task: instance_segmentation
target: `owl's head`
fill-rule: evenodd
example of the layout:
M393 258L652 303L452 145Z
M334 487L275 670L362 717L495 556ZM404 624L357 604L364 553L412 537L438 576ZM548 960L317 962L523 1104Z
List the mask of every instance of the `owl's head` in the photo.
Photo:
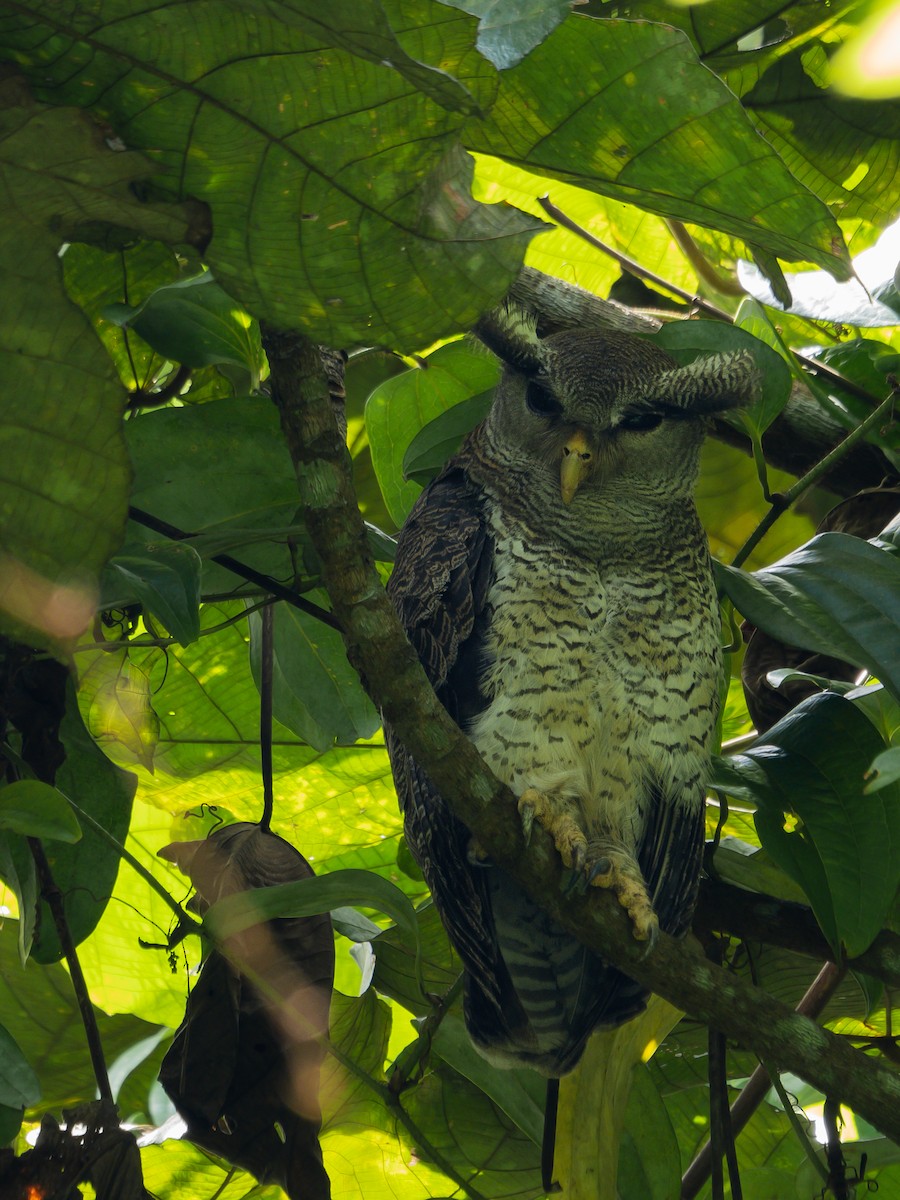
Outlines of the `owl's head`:
M699 451L711 417L752 400L758 373L748 352L711 355L681 367L657 345L627 332L576 329L533 340L530 351L519 355L515 364L507 366L488 419L487 439L508 470L532 472L537 502L547 504L560 501L574 511L603 504L663 502L691 495L698 468Z

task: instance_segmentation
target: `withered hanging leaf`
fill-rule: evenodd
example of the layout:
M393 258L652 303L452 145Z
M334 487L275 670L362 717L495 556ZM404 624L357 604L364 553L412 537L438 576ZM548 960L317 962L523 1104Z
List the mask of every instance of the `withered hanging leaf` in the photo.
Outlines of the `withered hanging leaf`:
M253 1173L260 1181L279 1183L293 1200L328 1200L331 1191L317 1138L321 1120L318 1097L319 1068L323 1057L334 968L334 947L330 916L277 919L248 929L210 953L189 998L185 1018L161 1067L160 1081L186 1123L190 1140ZM287 841L251 823L238 823L215 832L206 841L175 843L159 852L192 878L197 894L191 905L200 911L227 895L311 877L314 873L304 858Z
M787 645L746 621L742 629L747 645L741 669L741 678L748 710L757 730L764 733L804 700L820 690L813 682L802 679L789 679L774 687L767 679L769 672L784 668L837 681L851 682L860 675L860 667L832 657ZM863 491L843 501L830 510L817 529L817 533L838 532L867 539L876 536L900 510L900 487L883 487Z
M81 1194L75 1190L79 1182L91 1182L98 1200L150 1200L143 1183L140 1154L133 1135L120 1127L115 1106L110 1101L97 1100L63 1112L65 1125L61 1128L49 1114L45 1115L34 1147L17 1158L11 1157L0 1159L0 1194L7 1200L29 1200L40 1196L47 1200L63 1200Z

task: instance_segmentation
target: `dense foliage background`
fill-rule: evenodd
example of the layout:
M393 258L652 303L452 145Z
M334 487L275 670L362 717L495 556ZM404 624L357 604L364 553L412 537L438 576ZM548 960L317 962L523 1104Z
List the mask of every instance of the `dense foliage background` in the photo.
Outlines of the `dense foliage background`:
M678 355L751 344L765 379L762 401L707 446L697 500L722 572L726 640L743 616L774 639L748 682L757 702L751 719L740 680L740 637L733 639L710 824L717 881L811 907L822 935L791 935L798 910L773 907L782 935L711 925L739 935L719 947L732 968L793 1005L819 972L823 934L835 962L867 955L864 968L830 980L823 1020L855 1044L895 1064L893 974L871 947L890 947L900 871L900 583L896 435L890 405L897 370L900 105L866 64L897 7L836 0L591 3L431 3L426 0L175 0L161 7L141 0L0 0L0 262L2 266L0 524L0 716L6 772L0 795L0 876L6 884L0 946L0 1144L16 1145L34 1122L97 1094L78 1002L32 852L36 838L59 888L122 1119L157 1129L173 1110L154 1077L182 1013L202 946L195 936L166 947L189 882L156 851L232 820L259 820L261 614L278 582L308 604L274 603L274 830L300 849L324 881L316 903L336 910L337 977L322 1090L324 1158L335 1197L538 1197L543 1084L525 1073L493 1073L468 1047L453 988L458 969L405 847L377 713L320 610L330 607L298 504L296 473L266 388L259 319L347 352L347 439L371 548L386 579L396 531L424 482L483 411L499 366L460 336L504 296L523 265L674 318L657 336ZM665 1200L709 1134L708 1033L688 1014L643 1066L650 1038L619 1050L624 1120L618 1187L623 1200ZM736 1145L746 1197L812 1197L825 1187L799 1106L824 1100L789 1076L755 1110ZM184 1141L150 1139L140 1152L146 1186L163 1197L281 1196ZM900 1196L900 1149L847 1112L847 1163L878 1181L880 1197ZM843 509L833 530L810 541L838 498L882 485L878 500ZM728 1054L727 1085L734 1094L758 1064L745 1047ZM861 439L825 479L815 465L846 432ZM764 676L772 667L811 672L827 683ZM753 743L753 727L773 724L800 700L791 718Z

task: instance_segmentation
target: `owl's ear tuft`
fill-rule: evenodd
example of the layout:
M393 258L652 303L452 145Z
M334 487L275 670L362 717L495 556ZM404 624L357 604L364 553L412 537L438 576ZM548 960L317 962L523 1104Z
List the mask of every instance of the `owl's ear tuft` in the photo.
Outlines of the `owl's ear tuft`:
M751 354L746 350L703 356L686 365L664 372L653 381L653 398L656 403L672 410L680 410L686 415L711 415L752 404L757 397L760 385L760 373Z

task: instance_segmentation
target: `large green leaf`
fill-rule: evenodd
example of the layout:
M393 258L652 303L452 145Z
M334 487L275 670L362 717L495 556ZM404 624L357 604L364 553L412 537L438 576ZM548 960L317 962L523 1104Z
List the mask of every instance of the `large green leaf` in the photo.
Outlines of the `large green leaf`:
M845 220L861 217L882 227L897 217L900 206L896 183L900 134L900 108L894 101L865 101L842 96L826 85L827 60L824 46L782 54L741 98L762 132L793 173Z
M56 781L59 790L102 825L114 837L123 841L128 828L136 782L133 775L114 766L98 748L85 727L78 710L74 687L70 685L67 690L65 715L60 728L60 736L66 751L66 759L57 772ZM111 845L89 827L83 826L81 839L72 845L48 841L44 848L56 884L62 893L67 922L76 946L94 929L109 901L119 868L119 856ZM38 963L58 962L63 953L47 902L42 900L33 956Z
M139 307L120 304L107 306L101 315L116 325L132 329L161 355L173 361L194 368L224 363L243 368L248 373L250 390L257 389L263 358L258 327L215 282L208 271L170 284L153 291Z
M409 15L402 0L386 4L382 30L354 42L345 3L331 23L307 4L233 4L218 0L179 0L162 11L145 0L104 0L89 14L63 14L48 0L7 21L6 39L48 100L93 106L127 144L151 151L160 168L157 185L174 195L189 194L211 205L213 234L204 256L219 283L251 311L284 326L303 326L331 345L386 342L414 348L469 325L506 292L538 223L509 208L479 205L470 195L471 163L457 145L464 115L445 106L489 106L496 72L474 49L475 22L428 0L420 0ZM392 24L405 55L393 69L383 49ZM411 80L409 59L440 69L427 71L426 94ZM368 14L369 30L381 24L376 14Z
M277 604L273 616L273 713L278 720L319 751L325 751L335 744L348 745L373 735L381 726L380 716L360 684L358 674L348 661L341 635L318 619L286 604ZM262 647L261 618L257 612L250 615L250 654L254 677L259 685ZM324 608L328 605L327 592L306 592L306 598Z
M16 922L7 919L0 933L0 1008L5 1028L14 1039L40 1081L41 1097L36 1113L68 1107L94 1096L95 1086L81 1015L70 977L61 965L38 967L31 963L23 968L18 959ZM104 1053L110 1060L153 1032L153 1026L133 1016L111 1017L97 1010L98 1025Z
M422 488L419 483L404 480L403 465L406 451L417 434L433 419L456 405L491 389L497 382L499 370L496 360L463 343L455 343L440 348L423 360L420 366L384 382L370 396L366 406L366 423L374 467L388 511L397 525L401 525Z
M863 953L882 926L900 885L900 785L895 783L869 796L865 792L865 777L874 756L885 745L874 726L849 700L826 692L802 703L743 754L732 758L730 767L741 775L758 806L756 823L764 848L805 891L825 934L838 954L845 948L850 957ZM795 814L796 820L785 821L785 814Z
M38 1102L41 1094L39 1081L15 1040L4 1026L0 1025L0 1105L13 1108L30 1108Z
M7 830L31 837L55 840L72 843L80 840L81 830L77 820L65 796L57 789L48 784L35 779L23 779L0 788L0 830Z
M824 204L791 175L767 142L757 134L734 94L701 64L685 35L669 27L641 22L584 19L573 15L518 66L502 74L497 99L489 119L471 128L467 142L470 148L655 212L728 232L787 260L809 260L846 279L850 263L839 230Z
M841 533L823 533L772 566L751 574L729 567L718 567L719 581L742 615L767 633L788 644L843 659L869 670L896 696L900 696L900 605L900 559L860 539Z
M78 236L86 224L149 225L159 237L183 236L184 228L171 214L143 208L129 193L129 182L150 172L147 162L133 153L113 153L87 115L72 109L52 109L32 103L19 80L7 79L3 86L3 106L0 121L0 192L6 217L0 229L0 264L3 280L3 311L17 318L4 321L0 341L0 387L7 398L0 435L2 503L0 510L0 605L18 621L59 639L79 633L91 616L97 572L123 535L129 469L119 427L123 401L115 371L85 316L64 294L58 251L62 238Z
M100 607L107 609L119 608L138 600L152 617L157 617L181 645L188 645L199 637L199 615L201 568L201 558L192 546L168 542L151 544L135 548L127 548L110 560L103 575Z

